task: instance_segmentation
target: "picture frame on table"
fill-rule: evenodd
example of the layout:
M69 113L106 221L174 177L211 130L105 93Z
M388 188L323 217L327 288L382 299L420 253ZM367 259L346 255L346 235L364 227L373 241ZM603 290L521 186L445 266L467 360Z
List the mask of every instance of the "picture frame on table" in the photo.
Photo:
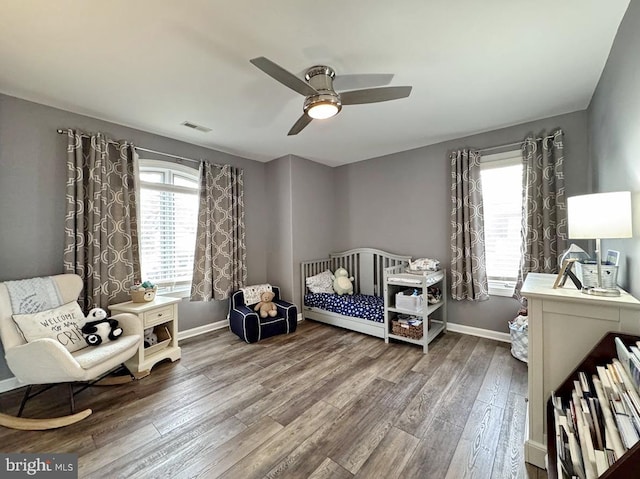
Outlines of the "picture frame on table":
M554 290L555 289L563 287L566 282L567 278L570 278L578 290L582 290L582 285L580 281L572 271L573 266L576 261L578 261L577 258L564 259L553 286Z
M619 266L620 251L611 250L607 250L607 253L605 257L605 261L604 264L610 265Z

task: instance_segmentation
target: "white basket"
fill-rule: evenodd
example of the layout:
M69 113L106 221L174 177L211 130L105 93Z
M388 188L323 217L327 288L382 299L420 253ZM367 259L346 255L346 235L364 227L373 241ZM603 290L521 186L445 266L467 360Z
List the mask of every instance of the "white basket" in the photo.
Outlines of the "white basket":
M528 361L528 317L520 315L513 320L509 322L509 327L511 339L511 354L517 359L527 363Z
M597 264L593 263L584 263L576 262L575 265L576 271L576 275L584 287L598 287L597 270ZM601 287L609 289L613 289L617 287L617 277L618 267L614 265L607 265L601 264Z
M417 312L421 311L423 307L423 295L421 294L416 296L407 294L404 294L404 292L400 292L395 295L396 303L396 308ZM413 292L413 289L404 290L408 292Z

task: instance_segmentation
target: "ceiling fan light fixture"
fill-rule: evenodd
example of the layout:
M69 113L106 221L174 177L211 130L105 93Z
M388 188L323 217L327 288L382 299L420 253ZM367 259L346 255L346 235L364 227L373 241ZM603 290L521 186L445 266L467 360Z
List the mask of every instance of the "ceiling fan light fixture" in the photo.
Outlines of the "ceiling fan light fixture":
M337 94L322 93L317 95L309 96L305 101L303 109L306 114L311 118L316 119L327 119L332 117L339 113L342 107L340 99Z
M265 57L258 57L250 60L252 64L283 85L304 96L303 113L294 124L286 135L290 136L297 135L315 119L328 119L338 114L341 110L343 105L354 105L383 102L409 97L412 86L383 87L349 90L341 94L336 92L333 85L333 81L336 75L334 70L329 66L317 65L308 69L303 80Z
M330 118L334 116L338 113L339 109L335 104L326 102L328 103L320 103L316 104L309 108L307 113L311 118L316 119L326 119Z

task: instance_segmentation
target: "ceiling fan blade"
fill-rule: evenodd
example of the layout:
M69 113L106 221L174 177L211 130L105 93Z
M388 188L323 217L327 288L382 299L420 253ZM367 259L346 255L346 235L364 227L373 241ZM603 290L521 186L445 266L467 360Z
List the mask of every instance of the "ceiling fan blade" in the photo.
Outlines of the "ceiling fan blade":
M264 57L258 57L250 60L251 63L276 80L281 83L304 96L314 95L318 93L317 91L304 81L268 59Z
M334 88L339 91L378 87L388 85L392 80L395 74L345 74L343 75L337 75L333 83Z
M306 127L312 120L311 116L310 118L306 113L300 117L292 127L288 133L288 136L296 135Z
M362 104L380 102L404 98L410 95L412 88L411 86L400 86L396 87L386 87L349 91L340 94L342 105L347 105Z

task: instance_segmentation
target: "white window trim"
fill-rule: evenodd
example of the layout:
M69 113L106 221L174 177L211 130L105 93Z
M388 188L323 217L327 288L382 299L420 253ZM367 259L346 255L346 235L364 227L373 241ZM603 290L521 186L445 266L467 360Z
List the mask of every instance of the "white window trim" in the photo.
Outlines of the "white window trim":
M165 172L169 169L184 173L198 180L199 173L199 169L179 163L162 160L138 158L138 164L140 169L144 167L145 169L154 170ZM146 189L169 191L188 194L198 195L198 188L195 189L182 186L163 183L149 182L140 179L139 184L140 189L143 185ZM179 298L186 298L190 297L191 291L191 281L188 281L189 288L172 291L163 292L158 296L163 296ZM170 285L174 285L185 284L185 282L172 282L156 282L159 287Z
M189 298L191 295L191 288L187 289L183 289L175 291L163 292L157 296L170 297L183 299L184 298Z
M495 280L491 279L493 280L488 280L488 292L490 296L494 296L513 297L515 290L516 285L516 281L506 280Z
M179 171L183 172L189 175L198 175L199 169L194 167L188 166L184 164L180 163L162 160L151 159L147 159L139 158L139 163L140 167L151 168L155 168L163 171L169 168ZM170 167L166 165L171 165Z
M481 169L499 168L517 165L522 163L522 155L519 149L483 156L481 158ZM517 279L505 278L493 278L488 280L488 292L490 296L512 297L515 291Z
M522 155L520 150L513 150L505 152L482 156L480 161L482 169L498 168L517 165L523 163Z

